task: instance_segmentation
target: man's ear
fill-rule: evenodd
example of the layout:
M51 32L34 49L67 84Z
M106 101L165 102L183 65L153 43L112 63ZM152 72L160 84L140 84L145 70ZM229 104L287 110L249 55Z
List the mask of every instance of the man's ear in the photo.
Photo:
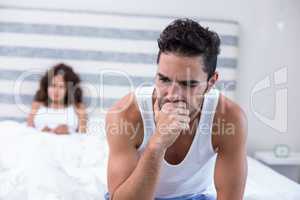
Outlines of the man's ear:
M219 74L216 70L213 75L212 75L208 81L208 91L212 88L213 88L217 81L218 81L219 77Z

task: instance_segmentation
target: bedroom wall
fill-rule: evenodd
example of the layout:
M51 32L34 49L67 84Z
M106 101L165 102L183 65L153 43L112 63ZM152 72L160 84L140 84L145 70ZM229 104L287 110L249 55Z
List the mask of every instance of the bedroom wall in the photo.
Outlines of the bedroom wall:
M238 83L237 100L247 113L249 126L248 147L249 152L252 153L256 150L266 149L270 149L277 144L287 144L294 150L300 150L300 126L297 121L297 117L300 113L300 109L298 105L300 98L297 79L300 72L296 58L300 51L300 41L297 37L300 33L300 1L296 0L255 0L249 1L229 0L221 2L216 0L207 1L201 0L188 0L175 2L174 0L153 0L149 1L133 0L114 1L112 0L87 0L83 1L75 0L51 0L46 1L34 0L1 0L0 5L5 6L18 6L44 8L67 9L112 12L136 14L164 15L181 16L190 16L202 18L214 18L235 20L239 22L241 27L240 38L240 51L238 77ZM270 79L271 83L274 79L274 73L280 69L284 69L276 74L279 78L280 85L275 86L271 84L270 87L253 95L255 86L270 75ZM281 91L277 94L280 101L275 101L275 92ZM287 69L287 82L285 80L285 69ZM253 96L253 108L251 108L251 96ZM284 97L285 93L287 89L287 98ZM263 86L268 86L266 81ZM285 118L285 111L287 111L287 115ZM271 120L275 117L277 120ZM286 120L287 130L285 127Z

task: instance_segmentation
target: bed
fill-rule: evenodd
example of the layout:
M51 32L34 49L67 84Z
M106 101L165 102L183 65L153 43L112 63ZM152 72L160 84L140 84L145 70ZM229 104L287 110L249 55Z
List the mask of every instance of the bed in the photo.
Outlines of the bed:
M13 121L2 121L0 124L1 133L0 134L0 199L7 200L41 200L97 200L102 199L106 189L106 166L108 153L108 149L104 132L89 129L88 135L75 135L59 136L52 134L42 133L21 123ZM253 158L248 157L248 167L249 169L244 200L300 200L300 185L279 174ZM95 119L93 123L102 124L101 119Z

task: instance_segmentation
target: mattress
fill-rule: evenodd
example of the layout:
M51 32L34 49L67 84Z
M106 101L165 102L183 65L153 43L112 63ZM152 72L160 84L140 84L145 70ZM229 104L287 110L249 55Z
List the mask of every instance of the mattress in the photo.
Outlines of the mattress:
M25 123L20 123L13 121L1 121L0 126L0 200L48 200L94 200L103 199L104 192L106 191L106 168L108 153L108 149L105 138L104 129L94 128L88 129L89 134L83 135L76 134L72 135L59 136L52 134L42 133L32 128L26 127ZM248 157L248 176L246 187L244 200L300 200L300 185L279 174L253 158ZM96 119L93 124L101 125Z

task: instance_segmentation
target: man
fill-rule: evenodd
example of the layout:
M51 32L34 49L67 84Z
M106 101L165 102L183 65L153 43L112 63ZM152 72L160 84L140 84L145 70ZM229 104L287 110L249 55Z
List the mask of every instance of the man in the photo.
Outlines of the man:
M217 58L219 53L220 39L216 33L204 28L194 21L189 19L178 19L165 28L158 40L159 51L157 59L158 66L154 87L143 87L136 91L125 96L110 109L106 118L106 130L110 150L108 168L108 190L107 198L115 200L189 199L202 200L242 200L245 186L247 170L246 151L246 131L247 127L245 114L239 106L221 94L214 87L218 77L216 70ZM214 191L211 186L214 181L217 197L213 197Z

